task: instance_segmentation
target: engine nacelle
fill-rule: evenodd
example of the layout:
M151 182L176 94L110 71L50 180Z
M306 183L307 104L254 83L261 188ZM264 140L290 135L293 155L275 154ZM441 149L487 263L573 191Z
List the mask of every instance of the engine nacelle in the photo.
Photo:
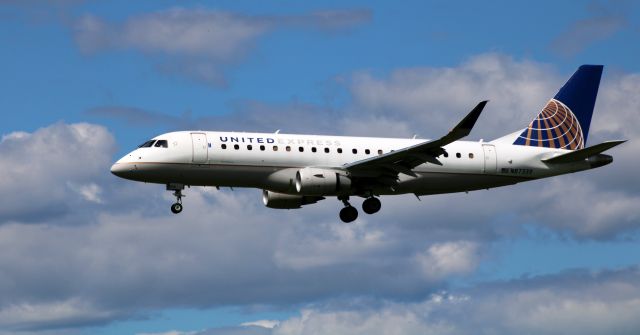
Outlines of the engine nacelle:
M337 195L348 192L351 187L351 181L349 177L339 173L339 171L329 169L313 168L308 167L299 170L296 174L296 189L298 193L306 195Z
M299 208L304 205L316 203L316 202L324 199L324 197L318 196L308 196L292 195L263 190L263 195L262 199L266 207L278 209L295 209Z

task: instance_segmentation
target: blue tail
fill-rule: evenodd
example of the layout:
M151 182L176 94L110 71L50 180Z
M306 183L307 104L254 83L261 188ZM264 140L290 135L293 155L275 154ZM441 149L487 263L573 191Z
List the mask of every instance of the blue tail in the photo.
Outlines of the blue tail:
M603 65L582 65L551 100L547 104L539 114L520 135L513 144L519 145L576 150L584 148L587 138L600 81L603 69Z

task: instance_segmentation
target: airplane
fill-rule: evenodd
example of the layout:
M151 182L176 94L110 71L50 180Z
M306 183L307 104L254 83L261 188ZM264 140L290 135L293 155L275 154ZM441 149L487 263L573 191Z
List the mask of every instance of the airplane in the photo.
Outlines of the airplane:
M482 101L445 135L435 140L367 137L332 136L267 133L197 131L181 131L166 133L145 142L113 164L110 171L118 177L141 182L163 184L177 198L170 210L177 215L183 210L182 199L185 186L243 187L261 189L263 204L270 208L295 209L318 202L328 197L336 197L344 206L338 214L344 223L356 221L359 212L350 202L350 197L363 197L362 210L369 215L381 210L380 197L384 195L413 194L417 196L488 189L596 168L612 163L613 157L602 153L626 141L620 139L585 147L603 68L603 65L582 65L526 128L488 142L481 141L462 141L471 131L488 101Z

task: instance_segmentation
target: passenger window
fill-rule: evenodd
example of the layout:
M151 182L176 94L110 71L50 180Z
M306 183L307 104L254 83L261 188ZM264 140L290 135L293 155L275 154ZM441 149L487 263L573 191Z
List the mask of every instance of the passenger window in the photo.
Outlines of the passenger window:
M224 149L228 148L227 147L227 145L225 144L221 144L221 148Z
M368 155L370 154L370 150L369 149L365 149L365 154Z
M154 147L157 147L168 148L168 141L166 140L159 140L155 143Z
M461 154L460 153L456 153L456 157L459 158L461 158Z
M237 144L235 144L234 147L235 150L239 150L239 145Z
M278 151L278 146L273 146L273 151Z
M291 147L290 146L286 146L286 151L289 152L291 151Z
M265 146L264 145L260 145L260 149L261 151L265 151Z
M378 155L382 155L383 154L383 150L379 149L378 149L377 153L378 151Z
M448 153L446 152L444 152L444 157L447 158L448 158Z
M303 152L304 150L304 148L303 147L299 147L299 152Z
M317 151L316 147L312 147L311 150L313 153L317 152Z
M247 150L252 150L252 145L247 145Z
M337 148L337 152L341 154L342 152L342 148Z
M352 149L352 153L355 154L357 154L357 149L353 148L355 149Z
M469 153L469 158L472 159L474 158L474 154L473 153Z
M327 147L325 147L324 150L325 153L329 153L330 151L331 150Z

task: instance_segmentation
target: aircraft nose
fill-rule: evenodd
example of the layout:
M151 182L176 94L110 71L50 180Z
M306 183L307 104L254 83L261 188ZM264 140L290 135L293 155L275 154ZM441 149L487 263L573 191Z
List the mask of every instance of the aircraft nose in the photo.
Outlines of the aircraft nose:
M129 171L127 164L120 163L117 163L113 164L110 170L112 174L122 178L126 178L126 176Z

